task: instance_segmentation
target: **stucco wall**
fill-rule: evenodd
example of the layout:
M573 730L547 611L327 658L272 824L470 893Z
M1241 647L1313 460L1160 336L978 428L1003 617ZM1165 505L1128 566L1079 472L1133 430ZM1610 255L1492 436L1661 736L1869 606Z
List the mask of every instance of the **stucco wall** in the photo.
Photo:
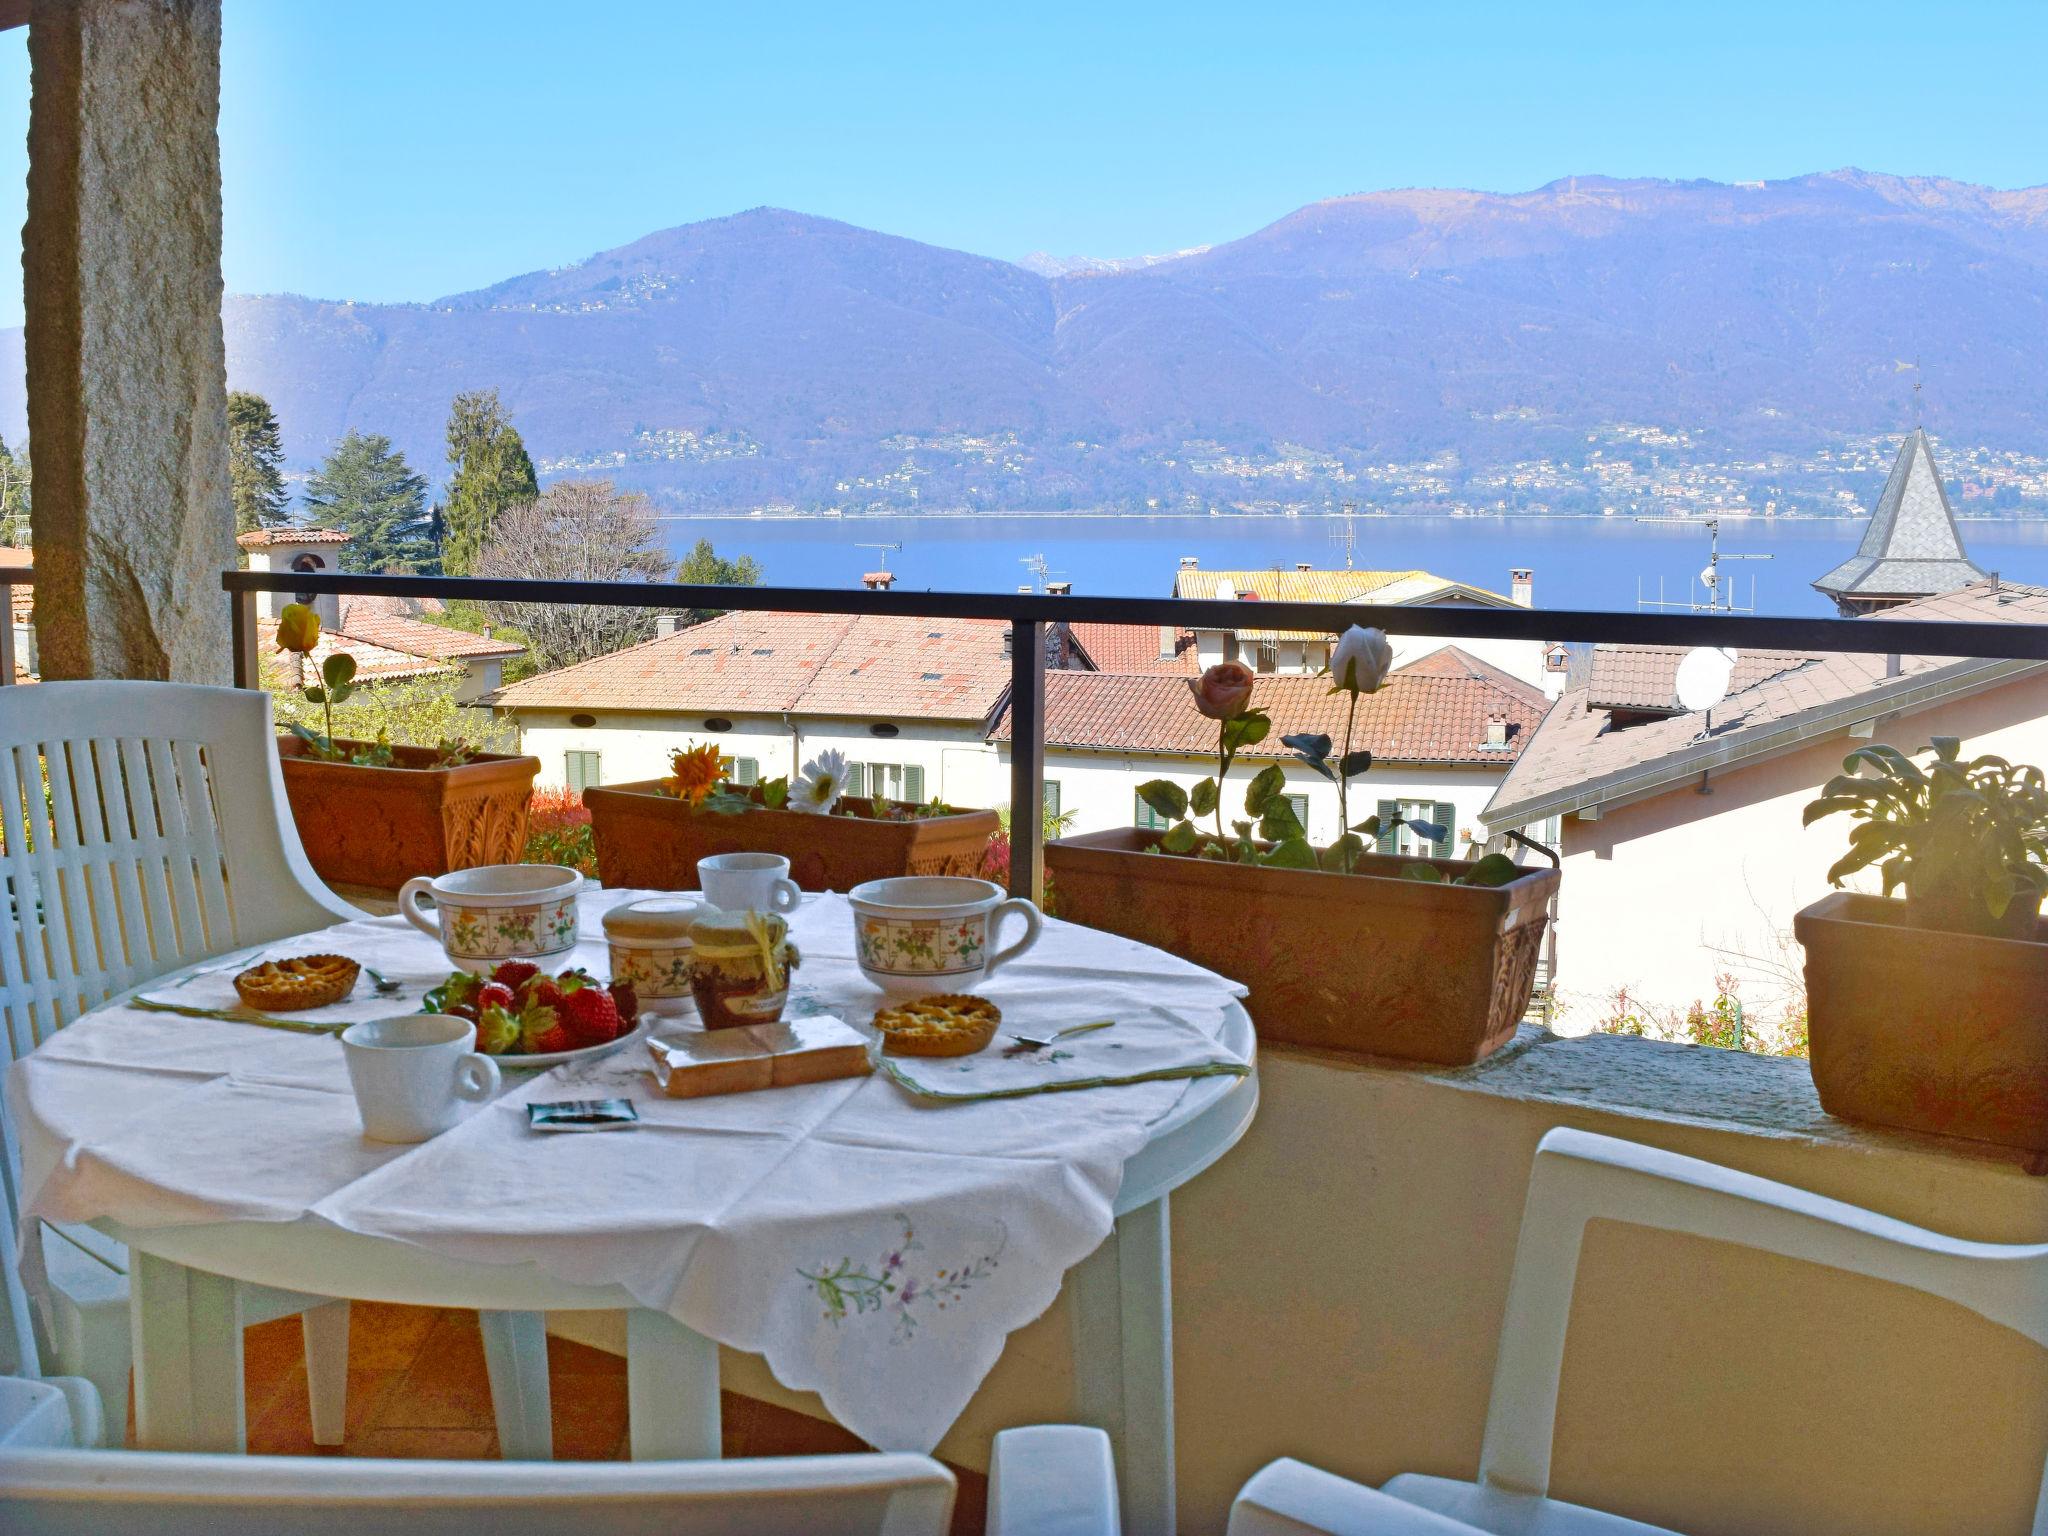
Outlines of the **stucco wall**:
M1705 796L1692 785L1618 808L1605 808L1597 821L1568 817L1563 824L1564 876L1558 903L1557 985L1568 1006L1559 1029L1588 1029L1611 1012L1615 989L1666 1007L1712 998L1717 971L1735 973L1752 1008L1775 1002L1774 964L1798 966L1803 954L1789 936L1794 913L1830 890L1824 873L1844 850L1850 821L1841 816L1802 829L1802 810L1857 743L1840 734L1784 756L1710 776ZM2032 679L1883 724L1871 738L1917 754L1934 735L1961 736L1968 754L1995 753L2016 761L2048 765L2048 680ZM1858 877L1860 888L1877 889L1875 878Z

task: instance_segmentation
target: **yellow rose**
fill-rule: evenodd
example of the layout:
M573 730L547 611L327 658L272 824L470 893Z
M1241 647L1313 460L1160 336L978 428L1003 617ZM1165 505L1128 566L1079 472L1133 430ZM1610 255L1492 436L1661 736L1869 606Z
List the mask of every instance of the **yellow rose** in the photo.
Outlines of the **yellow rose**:
M280 613L276 629L276 644L280 650L304 653L310 653L318 643L321 631L321 624L318 616L312 608L297 602L286 606Z

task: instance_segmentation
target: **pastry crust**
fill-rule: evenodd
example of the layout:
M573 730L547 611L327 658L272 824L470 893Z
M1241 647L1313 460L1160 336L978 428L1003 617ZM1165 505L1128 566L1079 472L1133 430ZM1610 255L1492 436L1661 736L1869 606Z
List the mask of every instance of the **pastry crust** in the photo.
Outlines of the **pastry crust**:
M359 971L358 963L341 955L310 955L260 963L236 975L234 982L238 995L246 1006L269 1012L303 1010L325 1006L340 1001L353 990Z
M961 1056L980 1051L991 1042L1001 1021L1000 1009L986 999L967 994L936 994L883 1008L874 1015L873 1024L883 1035L885 1053L897 1055L932 1057Z

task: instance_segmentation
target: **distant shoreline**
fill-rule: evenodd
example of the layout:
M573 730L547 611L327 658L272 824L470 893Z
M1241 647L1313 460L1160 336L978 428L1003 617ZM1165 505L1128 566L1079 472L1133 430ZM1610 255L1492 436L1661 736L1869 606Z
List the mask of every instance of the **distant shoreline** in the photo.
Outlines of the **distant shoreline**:
M1783 513L1731 512L1612 516L1585 513L1443 512L1383 512L1348 514L1337 512L1269 513L1239 512L1153 512L997 510L958 509L844 513L798 511L656 512L657 522L831 522L856 523L899 520L960 521L984 518L1119 521L1219 521L1293 523L1317 521L1343 522L1414 521L1554 522L1559 521L1605 524L1693 524L1710 515L1726 522L1822 524L1867 522L1869 513L1824 515ZM1957 522L2005 524L2048 523L2048 513L1957 514Z

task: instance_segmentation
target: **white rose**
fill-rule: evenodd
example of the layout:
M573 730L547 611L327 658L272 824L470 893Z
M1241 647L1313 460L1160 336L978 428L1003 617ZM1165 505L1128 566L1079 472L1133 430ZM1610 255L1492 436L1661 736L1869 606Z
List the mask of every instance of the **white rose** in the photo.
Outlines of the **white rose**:
M1383 685L1393 665L1393 651L1386 635L1381 629L1352 626L1340 637L1329 658L1328 670L1338 689L1355 693L1374 693Z

